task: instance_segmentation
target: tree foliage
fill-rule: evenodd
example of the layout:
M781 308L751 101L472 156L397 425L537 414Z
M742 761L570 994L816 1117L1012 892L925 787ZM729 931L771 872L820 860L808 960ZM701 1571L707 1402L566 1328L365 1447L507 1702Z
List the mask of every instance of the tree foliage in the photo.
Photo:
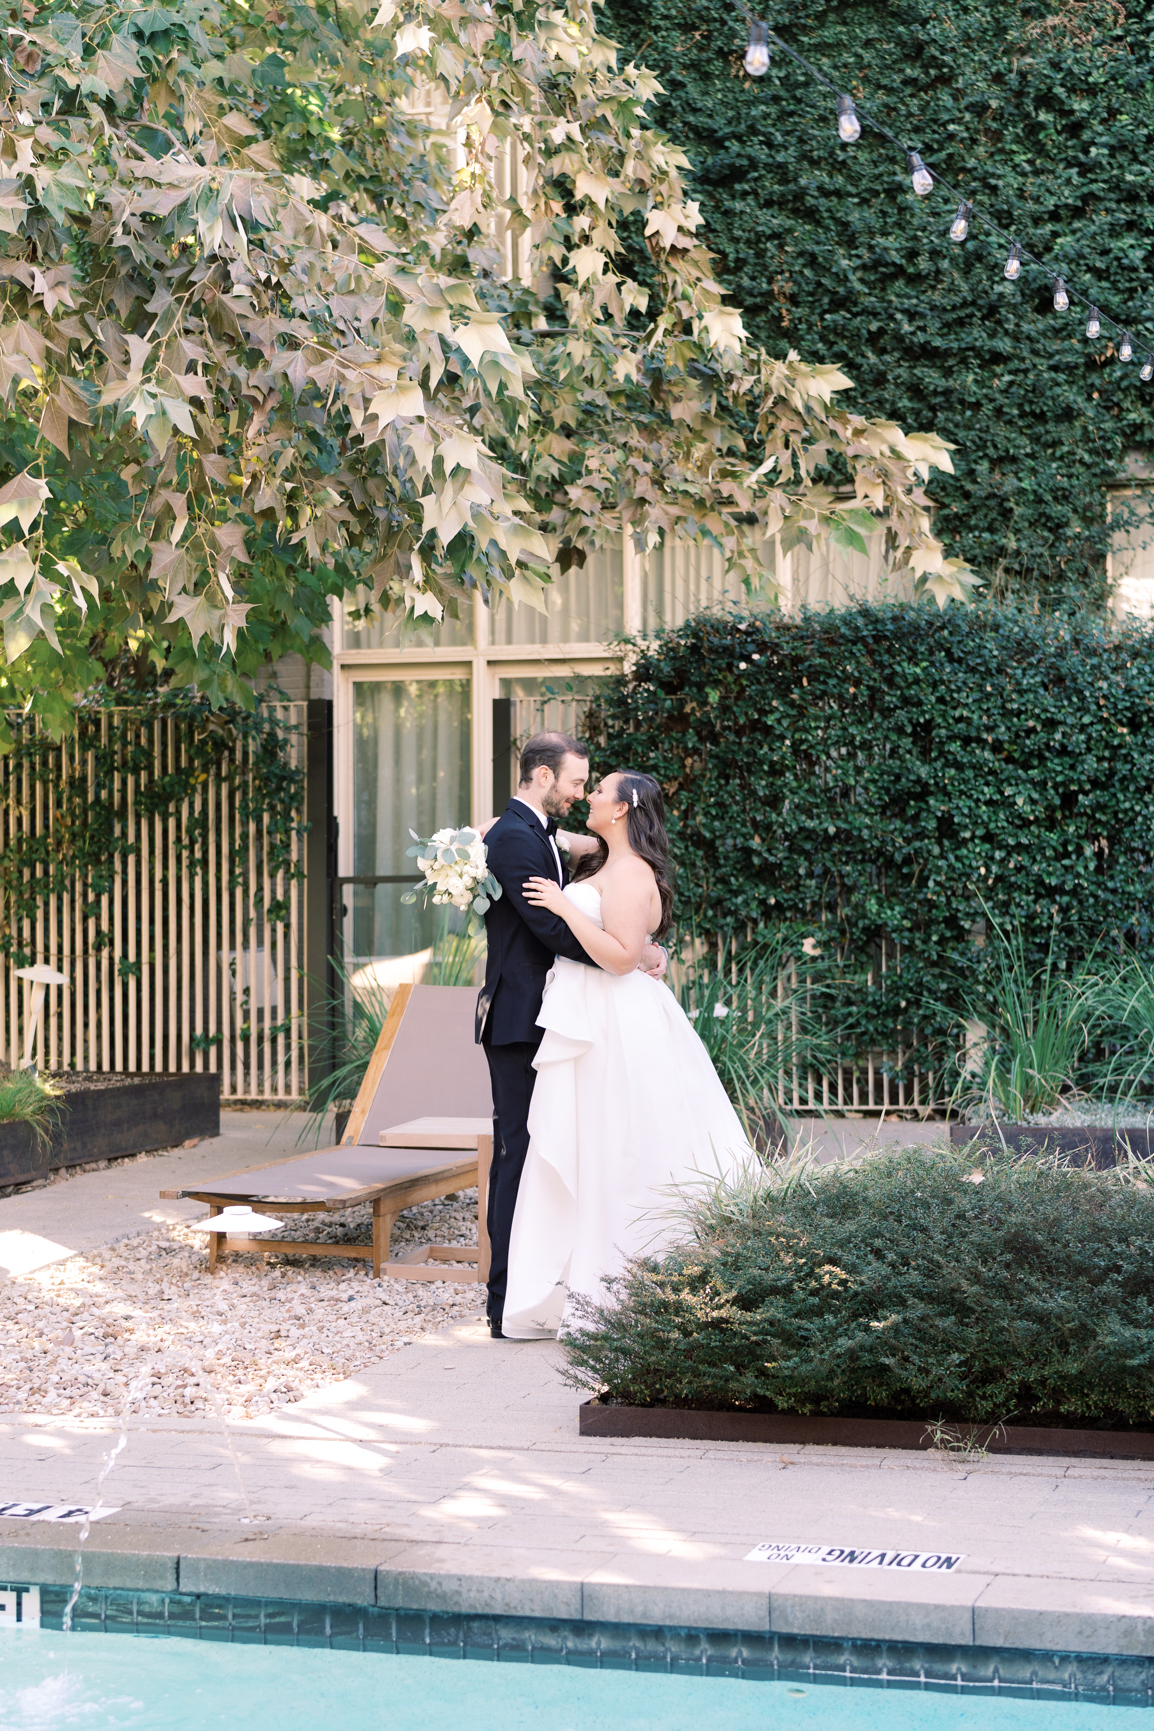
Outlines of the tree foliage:
M1146 626L1112 631L1086 613L1069 618L986 604L941 613L914 604L861 604L829 613L702 615L638 648L625 673L606 682L589 724L601 769L643 764L664 786L678 871L678 918L707 932L742 936L748 927L808 928L812 947L839 959L843 979L842 1038L857 1050L910 1048L910 1031L944 1036L969 999L981 997L983 956L973 937L987 915L1022 938L1026 962L1065 966L1088 956L1102 941L1149 957L1154 949L1150 913L1154 876L1154 646Z
M900 153L867 127L855 146L838 142L832 97L778 51L765 78L753 82L740 69L745 26L727 0L609 0L608 25L632 53L642 51L665 87L654 116L682 142L693 165L688 180L727 285L743 306L751 334L770 349L845 360L868 412L935 427L955 445L957 474L937 487L937 527L950 552L965 557L997 594L1036 593L1054 600L1099 601L1106 590L1107 486L1125 472L1128 452L1154 446L1154 398L1137 377L1145 346L1131 366L1118 365L1109 330L1088 342L1085 307L1053 311L1053 282L1028 265L1017 283L1004 280L1005 244L977 224L960 247L946 238L954 207L943 192L917 198ZM769 0L755 8L772 28L1028 247L1154 348L1154 292L1149 265L1154 199L1143 165L1154 150L1153 12L1148 0L951 0L930 9L892 0L809 0L800 8Z
M0 603L8 691L58 728L69 725L75 693L126 668L242 701L253 664L292 648L311 653L331 595L367 586L376 604L435 619L470 593L538 603L557 555L564 566L615 533L708 535L751 583L760 578L764 536L830 534L848 548L883 523L895 558L943 601L968 581L933 536L920 483L950 462L943 441L849 413L834 398L849 382L835 367L770 357L746 343L739 314L725 304L680 175L686 158L645 119L656 81L597 32L589 0L461 0L307 5L301 0L187 0L178 8L129 0L50 1L8 31L2 74L0 221L2 450L12 476L0 495ZM644 229L646 287L626 268L619 226ZM508 147L519 166L511 196L495 192L494 155ZM501 265L504 235L516 236L528 263L511 279Z

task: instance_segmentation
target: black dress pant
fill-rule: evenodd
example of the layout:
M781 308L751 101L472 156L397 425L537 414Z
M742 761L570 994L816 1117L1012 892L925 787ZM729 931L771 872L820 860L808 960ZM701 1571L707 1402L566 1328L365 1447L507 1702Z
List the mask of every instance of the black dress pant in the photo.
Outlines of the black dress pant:
M520 1180L529 1144L527 1117L536 1076L532 1063L541 1041L484 1046L490 1070L494 1108L494 1147L488 1196L487 1223L491 1252L487 1310L490 1318L502 1319L507 1285L510 1236Z

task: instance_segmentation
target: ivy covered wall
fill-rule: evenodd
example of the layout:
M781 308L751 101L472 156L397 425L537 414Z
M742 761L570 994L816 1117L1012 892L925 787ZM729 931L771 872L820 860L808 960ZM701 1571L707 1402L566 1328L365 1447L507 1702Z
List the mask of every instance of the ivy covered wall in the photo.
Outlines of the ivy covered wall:
M754 82L741 71L745 30L730 0L608 0L603 27L658 75L667 93L655 105L656 122L686 148L718 272L758 339L777 354L796 347L805 360L841 361L856 384L855 407L956 442L956 477L933 477L943 539L987 577L995 594L1031 592L1086 603L1104 595L1107 542L1105 484L1120 475L1129 449L1154 450L1154 387L1138 380L1142 349L1130 365L1118 364L1109 340L1087 341L1084 314L1053 312L1051 284L1027 267L1017 285L1002 277L1006 249L978 226L961 247L946 238L955 207L942 192L916 197L900 154L867 128L856 146L838 142L832 98L778 52L766 77ZM1154 0L830 0L760 0L756 9L781 36L904 138L1037 255L1059 261L1072 281L1124 321L1154 329Z
M846 1004L861 1047L896 1048L912 1026L927 1036L946 1036L968 988L979 985L983 952L974 948L974 925L989 915L1007 930L1020 929L1031 957L1041 962L1053 936L1062 966L1087 958L1098 946L1154 954L1154 641L1148 628L1108 629L1086 611L1067 617L1015 606L936 609L927 604L860 604L826 612L701 614L643 646L627 672L605 682L588 721L596 774L623 767L645 768L663 783L677 865L676 910L681 929L740 935L748 925L787 928L841 958ZM880 978L882 942L889 947L891 974Z

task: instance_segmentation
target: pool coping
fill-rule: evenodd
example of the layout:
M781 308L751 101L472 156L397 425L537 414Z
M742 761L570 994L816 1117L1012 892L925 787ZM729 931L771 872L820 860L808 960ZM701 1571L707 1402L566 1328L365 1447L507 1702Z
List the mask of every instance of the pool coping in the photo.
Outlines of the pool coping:
M228 1643L324 1647L343 1651L478 1661L565 1665L780 1683L796 1679L819 1683L1100 1702L1122 1706L1154 1708L1154 1661L1145 1657L885 1641L862 1641L783 1633L409 1609L211 1594L159 1593L91 1587L81 1590L72 1613L73 1632L176 1637ZM40 1586L37 1603L41 1627L59 1632L71 1595L67 1585Z
M83 1547L82 1585L91 1589L366 1607L424 1614L558 1619L568 1624L689 1628L841 1641L928 1643L960 1650L1054 1652L1154 1661L1154 1587L1113 1580L1003 1574L964 1568L914 1577L879 1570L621 1552L611 1556L432 1540L423 1542L271 1524L238 1532L236 1523L214 1525L136 1517L99 1522ZM0 1578L13 1583L66 1588L76 1580L76 1528L30 1523L0 1534Z

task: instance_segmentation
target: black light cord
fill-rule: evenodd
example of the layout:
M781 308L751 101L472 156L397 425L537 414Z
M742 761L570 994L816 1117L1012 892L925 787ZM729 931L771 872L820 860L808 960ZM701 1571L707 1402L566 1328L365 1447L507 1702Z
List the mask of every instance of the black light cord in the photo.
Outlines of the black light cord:
M1034 265L1045 274L1056 287L1061 282L1069 301L1079 303L1097 317L1100 325L1108 326L1121 338L1141 336L1141 347L1149 347L1148 362L1154 355L1154 340L1102 313L1097 303L1072 288L1062 273L1025 249L989 215L978 207L922 159L936 186L940 185L952 197L968 206L968 221L982 223L1011 247L1017 247L1020 262ZM762 24L767 39L799 65L811 79L836 97L842 95L838 87L791 46L762 23L742 0L734 0L735 7L749 25ZM881 122L864 110L855 100L852 108L857 117L891 143L908 158L915 153Z

